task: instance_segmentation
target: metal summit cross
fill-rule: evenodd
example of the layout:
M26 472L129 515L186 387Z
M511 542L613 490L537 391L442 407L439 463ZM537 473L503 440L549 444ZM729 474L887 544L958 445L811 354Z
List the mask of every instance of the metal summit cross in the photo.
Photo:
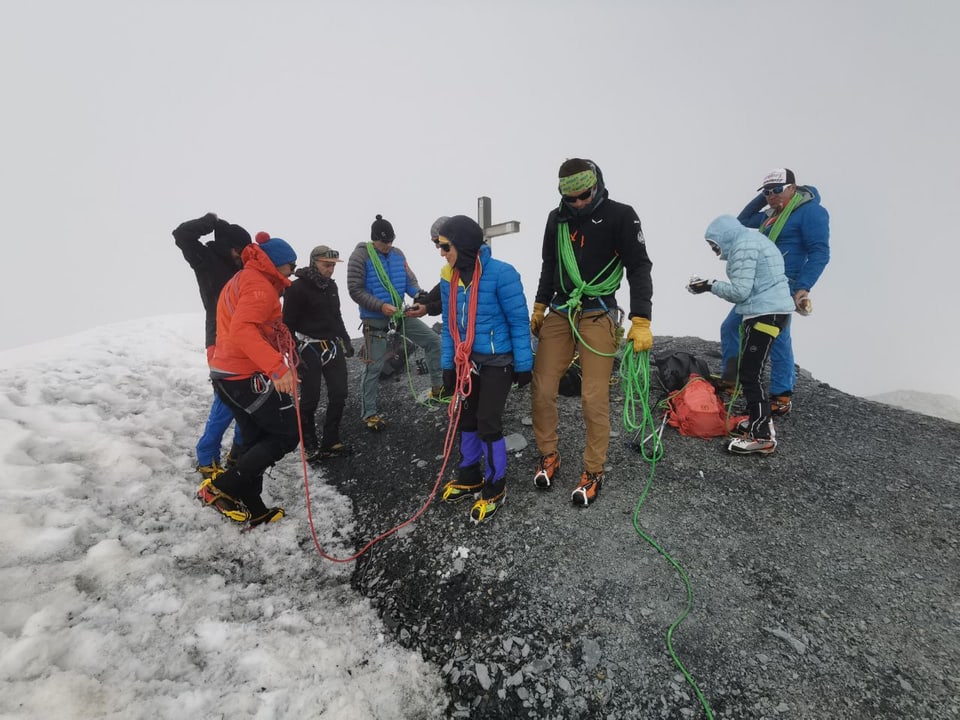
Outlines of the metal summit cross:
M519 221L510 221L494 225L491 221L492 211L492 202L490 198L485 196L478 197L478 222L483 230L485 242L490 246L492 237L495 237L519 232L520 226Z

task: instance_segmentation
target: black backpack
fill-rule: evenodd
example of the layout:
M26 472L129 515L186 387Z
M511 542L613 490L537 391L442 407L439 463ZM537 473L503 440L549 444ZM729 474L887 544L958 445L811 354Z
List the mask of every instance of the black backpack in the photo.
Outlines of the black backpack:
M660 384L665 392L669 394L681 389L688 383L691 374L695 374L712 383L710 369L705 361L687 352L680 351L654 358L654 363L657 369L657 373Z

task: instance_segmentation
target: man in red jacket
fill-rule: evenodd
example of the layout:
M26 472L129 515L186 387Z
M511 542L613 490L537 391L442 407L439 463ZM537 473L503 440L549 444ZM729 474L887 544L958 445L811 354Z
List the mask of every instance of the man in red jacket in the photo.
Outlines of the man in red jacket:
M233 411L244 438L244 451L234 466L216 473L200 485L197 496L204 504L213 507L230 519L253 526L282 519L284 512L280 507L267 508L261 497L263 472L299 444L294 376L286 353L293 349L288 332L282 322L280 296L291 283L287 278L295 271L296 253L284 240L258 232L256 242L242 251L243 269L226 284L218 299L216 347L210 365L213 384L219 396Z

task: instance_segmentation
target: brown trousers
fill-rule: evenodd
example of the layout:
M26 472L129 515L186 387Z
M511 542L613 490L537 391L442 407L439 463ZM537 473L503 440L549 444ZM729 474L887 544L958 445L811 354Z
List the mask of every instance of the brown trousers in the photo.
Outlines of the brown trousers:
M609 313L601 312L582 315L577 323L577 329L584 342L579 342L574 336L566 314L551 311L546 317L541 328L534 366L532 384L532 410L534 434L540 454L545 455L558 450L558 418L557 399L560 380L573 359L575 351L579 352L582 372L582 390L581 395L583 419L586 429L586 444L583 459L585 471L601 472L606 460L610 430L609 401L613 358L596 354L583 343L603 353L613 353L617 348L616 327Z

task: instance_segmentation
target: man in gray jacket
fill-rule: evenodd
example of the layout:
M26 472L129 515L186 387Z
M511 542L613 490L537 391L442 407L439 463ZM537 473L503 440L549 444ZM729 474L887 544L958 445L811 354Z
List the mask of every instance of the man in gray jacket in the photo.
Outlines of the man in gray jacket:
M403 300L406 295L414 299L421 291L417 278L409 267L402 252L393 246L395 235L392 225L378 214L371 227L371 241L357 244L349 259L347 267L347 286L350 297L358 304L364 332L364 368L361 381L361 414L367 429L381 430L387 425L377 406L380 374L384 363L390 333L399 332L403 339L423 348L431 381L431 395L438 398L443 388L442 371L440 360L440 337L417 317L423 314L423 308L416 304L404 311Z

